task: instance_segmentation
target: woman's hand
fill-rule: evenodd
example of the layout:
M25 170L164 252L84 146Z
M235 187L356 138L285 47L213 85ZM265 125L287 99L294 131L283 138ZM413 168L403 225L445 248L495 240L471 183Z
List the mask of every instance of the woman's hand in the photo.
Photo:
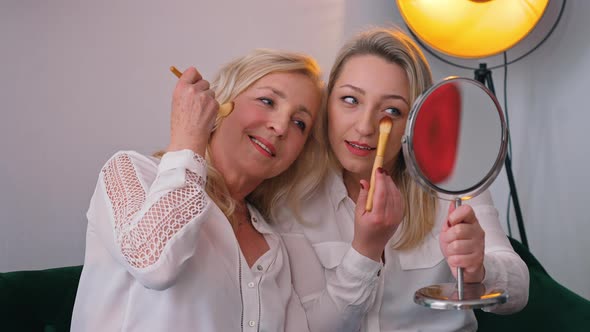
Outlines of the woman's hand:
M366 180L361 180L361 188L356 202L354 235L352 247L361 254L376 261L380 261L382 254L387 243L394 233L401 222L404 214L404 204L402 196L392 179L384 170L378 168L375 180L375 189L373 203L373 209L369 212L365 211L365 207L368 194L369 184Z
M485 274L485 270L483 265L485 241L485 234L479 223L471 206L467 205L463 205L455 209L454 202L451 202L447 221L442 227L439 240L441 250L445 257L453 274L457 279L457 267L463 267L464 282L471 283L477 283L483 281Z
M171 118L171 139L167 151L175 151L185 149L190 149L199 155L204 156L208 142L217 114L219 108L219 104L215 99L214 91L209 89L209 82L203 79L201 75L194 67L189 67L182 75L178 81L173 94Z

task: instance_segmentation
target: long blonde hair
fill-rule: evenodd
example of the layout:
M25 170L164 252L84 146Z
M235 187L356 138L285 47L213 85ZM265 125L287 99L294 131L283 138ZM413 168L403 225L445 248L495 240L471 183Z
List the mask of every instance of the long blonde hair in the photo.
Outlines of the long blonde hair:
M300 200L310 194L317 186L324 173L325 166L322 162L325 149L323 142L319 139L322 130L318 124L324 110L321 106L312 127L309 136L300 154L294 163L285 171L277 176L265 180L251 193L247 196L247 200L257 208L269 221L275 214L272 208L280 201L284 201L293 209L298 210ZM320 95L324 96L324 87L319 66L313 58L300 53L267 49L256 49L248 54L231 61L221 68L217 76L211 83L211 88L215 93L217 101L221 104L231 101L257 81L266 75L277 72L295 72L303 74L310 78L315 84ZM214 167L211 162L209 146L205 158L208 164L206 191L209 196L234 225L234 212L239 203L232 198L223 177ZM217 116L213 130L216 130L223 121L223 117ZM160 155L164 153L158 153L154 155Z
M327 94L330 95L336 81L339 77L344 66L350 58L360 55L375 55L390 63L398 65L405 70L410 86L410 105L412 105L419 95L432 85L432 78L429 66L423 54L414 42L402 32L396 29L374 28L358 35L343 46L337 57L330 73ZM436 209L436 199L413 181L407 170L403 155L399 153L398 158L392 170L388 170L404 197L405 215L401 227L401 235L393 247L399 249L408 249L417 246L433 228ZM328 153L330 164L338 169L342 168L331 148ZM326 126L329 119L325 111L322 126ZM322 140L328 142L327 130L323 132Z

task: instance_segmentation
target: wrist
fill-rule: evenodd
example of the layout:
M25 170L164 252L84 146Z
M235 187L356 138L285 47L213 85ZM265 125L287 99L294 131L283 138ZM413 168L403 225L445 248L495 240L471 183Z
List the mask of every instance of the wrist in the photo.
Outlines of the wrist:
M360 241L353 239L352 246L358 253L368 258L380 263L384 248L385 247L373 245L369 245Z
M482 283L485 278L485 268L482 264L482 267L475 273L473 277L476 282Z
M196 154L200 155L201 156L205 156L206 148L206 144L201 144L194 142L191 143L171 142L166 149L166 152L169 152L185 150L191 150Z

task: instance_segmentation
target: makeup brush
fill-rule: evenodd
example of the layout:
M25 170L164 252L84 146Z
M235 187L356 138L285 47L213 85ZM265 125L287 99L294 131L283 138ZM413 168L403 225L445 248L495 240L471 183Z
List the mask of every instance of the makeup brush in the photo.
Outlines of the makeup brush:
M225 117L229 115L233 110L234 105L233 102L228 102L221 105L220 104L219 110L219 114L221 117ZM175 66L171 66L169 70L179 78L183 75L182 74Z
M377 169L383 166L383 159L388 138L393 124L391 118L385 117L380 120L379 125L379 136L376 155L374 163L371 174L370 186L366 204L366 211L371 211L373 206L373 199L375 187L375 173Z

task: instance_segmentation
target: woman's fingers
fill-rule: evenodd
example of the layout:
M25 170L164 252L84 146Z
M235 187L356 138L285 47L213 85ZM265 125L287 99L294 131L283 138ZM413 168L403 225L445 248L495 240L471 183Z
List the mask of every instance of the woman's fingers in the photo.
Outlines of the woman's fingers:
M363 179L361 182L362 186L356 203L354 236L352 245L361 254L379 262L383 251L387 243L393 235L401 220L403 213L403 202L399 193L392 180L386 173L377 171L375 178L375 187L373 207L370 212L365 210L365 205L368 194L369 183Z
M365 212L366 200L367 202L368 194L369 182L365 180L361 180L360 183L360 189L355 208L355 215L358 216L362 216Z
M452 268L461 267L468 273L473 273L477 271L482 267L483 263L483 256L476 253L470 253L472 254L458 255L450 256L447 260L448 265Z
M446 251L449 256L456 255L465 255L474 253L480 251L480 245L477 240L471 239L467 239L463 240L456 240L449 243Z
M460 223L450 228L445 231L441 232L441 239L445 242L449 243L453 241L458 240L474 239L478 241L483 240L485 235L483 231L479 225L474 224Z
M400 222L404 209L402 196L399 190L391 178L386 171L378 172L376 176L374 202L373 211L386 217L384 221L391 223L392 222Z
M194 91L197 92L211 91L212 93L212 90L209 90L210 86L210 83L206 80L202 79L193 84Z
M467 223L472 224L477 222L477 219L473 210L471 206L467 205L462 205L453 209L449 208L448 221L451 227L460 223ZM451 202L451 206L455 205Z
M483 260L485 253L485 233L479 223L471 206L467 205L463 205L453 209L453 203L451 203L446 223L442 227L440 235L440 242L441 250L446 258L448 264L455 275L456 267L462 267L465 272L464 277L466 282L479 282L483 279L485 272L483 265Z
M383 214L386 206L387 194L387 189L385 183L387 176L383 168L378 168L375 172L375 181L374 186L375 184L373 199L373 205L372 212L377 215Z
M202 80L202 76L198 71L196 68L191 66L192 67L187 68L179 79L179 81L190 84L193 84L201 80Z

